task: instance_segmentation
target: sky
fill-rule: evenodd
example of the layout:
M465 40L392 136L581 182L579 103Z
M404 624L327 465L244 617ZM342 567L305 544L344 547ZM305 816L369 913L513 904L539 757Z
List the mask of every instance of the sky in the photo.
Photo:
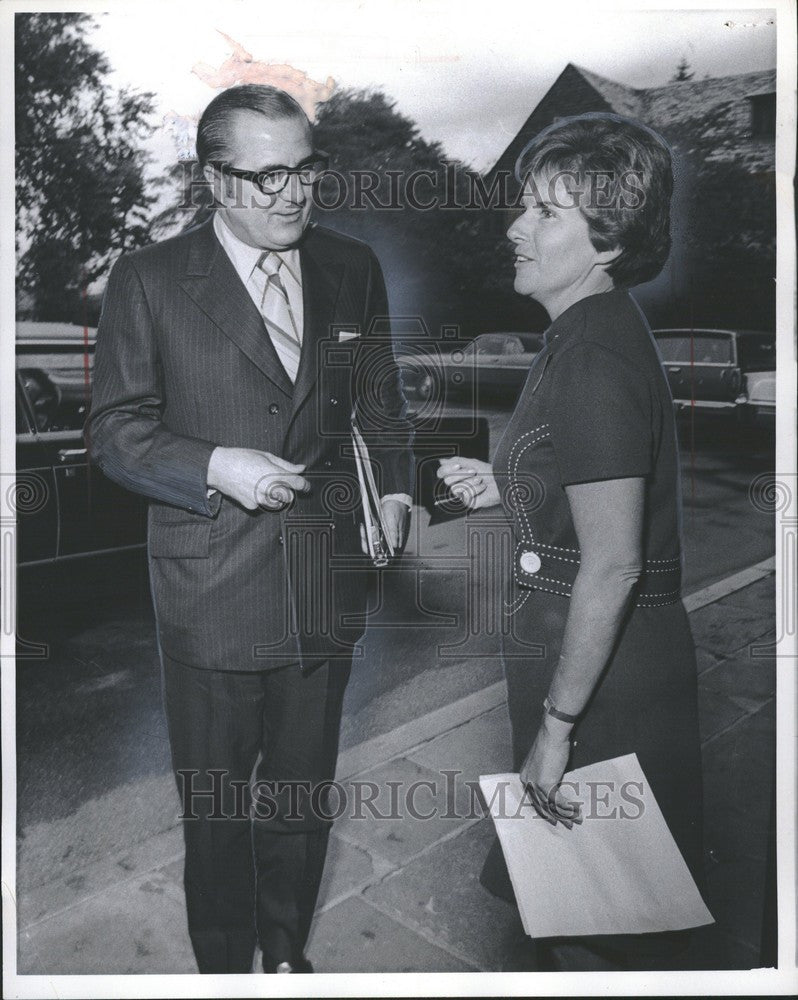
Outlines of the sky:
M424 138L441 141L447 154L481 170L490 168L568 61L636 88L667 83L680 59L686 57L697 78L773 68L776 64L775 15L771 9L709 8L712 0L690 7L641 10L643 3L583 4L577 0L556 4L524 0L234 0L207 6L195 1L188 7L178 0L139 3L133 7L116 0L108 13L99 14L93 43L105 52L114 69L113 82L156 92L158 130L151 143L157 166L176 159L174 136L161 124L165 115L196 116L216 91L192 70L199 62L215 70L231 56L232 46L224 33L263 63L289 65L322 85L330 76L339 87L379 88L396 100L397 108L416 122Z

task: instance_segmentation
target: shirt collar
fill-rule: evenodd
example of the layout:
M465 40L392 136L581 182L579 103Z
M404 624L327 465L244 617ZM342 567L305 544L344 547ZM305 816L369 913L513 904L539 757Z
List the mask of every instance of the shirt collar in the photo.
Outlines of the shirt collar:
M246 284L264 252L264 250L245 243L236 236L225 222L218 212L214 212L213 223L214 230L221 244L242 280ZM281 251L273 251L282 261L284 266L297 283L301 283L300 274L299 252L296 247Z
M576 331L583 328L586 314L590 312L595 315L606 309L617 309L619 300L629 295L624 287L617 287L607 291L591 295L579 300L571 305L551 323L544 333L544 345L552 351Z

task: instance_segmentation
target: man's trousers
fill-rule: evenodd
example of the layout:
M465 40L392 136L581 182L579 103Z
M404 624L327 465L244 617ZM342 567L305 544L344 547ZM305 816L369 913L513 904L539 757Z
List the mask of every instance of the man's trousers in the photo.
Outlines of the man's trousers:
M281 961L300 963L310 928L321 879L331 823L327 794L335 773L342 703L352 663L323 665L304 675L298 665L248 672L198 669L174 661L162 653L164 699L174 768L181 800L185 846L185 886L189 931L200 973L249 973L257 940L262 948L264 969L272 972Z

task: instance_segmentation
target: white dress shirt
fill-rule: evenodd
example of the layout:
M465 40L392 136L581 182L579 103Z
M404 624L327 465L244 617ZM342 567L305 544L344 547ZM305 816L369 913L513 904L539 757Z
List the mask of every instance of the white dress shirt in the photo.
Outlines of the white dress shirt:
M261 311L268 277L258 265L265 250L248 245L235 236L219 214L215 212L213 224L216 235L257 308ZM304 322L300 259L298 249L292 248L285 250L272 252L281 260L280 279L286 292L297 335L301 344ZM272 341L282 364L290 371L290 364L283 356L282 342L276 339Z
M257 265L264 251L245 243L236 236L222 218L219 213L215 211L213 221L214 230L223 248L259 311L265 287L266 276ZM300 340L302 341L304 318L302 280L299 249L295 248L273 252L282 260L280 276L286 291ZM387 500L397 500L405 504L408 508L412 506L412 498L406 494L389 494L382 497L383 502ZM279 352L279 346L275 343L275 349ZM209 497L213 491L209 490Z

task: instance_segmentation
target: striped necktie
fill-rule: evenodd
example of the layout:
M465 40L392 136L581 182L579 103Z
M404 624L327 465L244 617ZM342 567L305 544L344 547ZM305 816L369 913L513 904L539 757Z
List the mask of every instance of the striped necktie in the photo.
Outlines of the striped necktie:
M296 325L285 287L280 277L279 271L283 263L282 259L273 252L267 251L262 255L257 266L267 276L260 310L275 349L292 383L295 382L301 355L301 337Z

